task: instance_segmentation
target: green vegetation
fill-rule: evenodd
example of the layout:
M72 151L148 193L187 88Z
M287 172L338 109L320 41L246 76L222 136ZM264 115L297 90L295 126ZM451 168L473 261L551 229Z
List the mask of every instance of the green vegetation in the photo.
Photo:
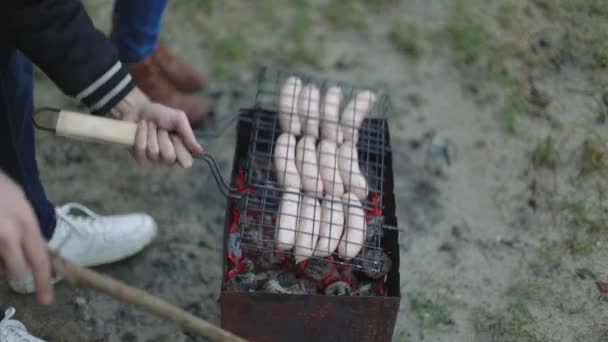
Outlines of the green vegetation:
M516 132L518 116L523 113L527 113L529 104L526 97L523 92L520 88L515 88L510 95L506 98L500 111L500 116L507 131L512 134Z
M571 246L571 253L576 256L587 256L593 253L593 246L590 242L586 241L573 241L572 245Z
M493 313L484 308L480 308L473 311L472 319L474 328L477 334L482 335L482 340L489 338L494 341L542 342L547 342L551 340L534 331L535 318L530 311L526 302L521 299L515 299L504 308L496 313Z
M457 54L457 60L459 63L472 64L479 60L486 45L488 37L488 35L484 28L479 22L468 17L464 17L460 15L456 15L452 21L447 25L446 30L447 36L456 50Z
M556 166L558 158L558 153L554 145L553 139L549 136L537 144L533 150L530 157L530 162L534 168L541 168L554 169Z
M583 149L579 165L579 175L585 175L599 171L604 169L608 166L608 162L606 154L606 148L600 138L596 136L590 136L584 141L582 149Z
M570 200L565 203L564 207L571 216L572 224L588 228L591 233L608 231L608 219L602 217L595 214L593 207L585 202L580 200Z
M569 0L565 3L567 3L571 9L590 15L595 16L608 16L608 3L604 0Z
M363 23L363 16L360 10L359 3L358 1L348 0L330 0L320 11L323 13L328 21L335 26L341 28L357 26Z
M453 325L454 323L451 317L451 313L446 302L442 300L438 300L434 301L427 297L425 293L421 292L411 293L409 303L411 311L415 313L420 321L422 327L434 329L440 326L444 326Z
M388 33L388 39L399 51L408 56L413 57L418 57L421 53L421 49L419 41L419 34L417 28L414 24L401 21L393 23Z
M549 286L540 281L525 280L523 281L519 281L510 286L507 292L507 297L526 303L535 303L541 305L548 305L556 295L555 291Z
M212 73L214 77L221 78L225 76L227 71L233 67L234 63L241 62L249 58L249 50L247 41L244 36L238 33L231 33L221 37L215 41L213 53L213 57L214 63Z

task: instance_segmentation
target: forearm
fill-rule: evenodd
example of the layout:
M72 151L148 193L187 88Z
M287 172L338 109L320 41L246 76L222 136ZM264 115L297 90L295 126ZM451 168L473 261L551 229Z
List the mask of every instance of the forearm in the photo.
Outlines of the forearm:
M119 61L115 49L102 33L96 29L78 0L3 0L0 4L0 36L4 42L20 50L52 79L63 92L78 99L86 105L95 113L106 113L128 94L133 87L131 77Z

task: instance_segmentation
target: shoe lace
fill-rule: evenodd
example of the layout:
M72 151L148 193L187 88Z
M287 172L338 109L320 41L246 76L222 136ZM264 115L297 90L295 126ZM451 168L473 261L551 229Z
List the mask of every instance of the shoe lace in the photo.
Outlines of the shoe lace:
M0 322L0 337L8 338L9 337L18 337L24 340L30 336L27 331L24 325L20 322L9 318L13 317L16 311L12 306L5 311L5 316Z
M98 215L90 209L83 205L78 203L68 203L56 209L56 213L58 217L58 224L62 223L66 224L70 227L69 232L75 232L83 236L89 235L100 216ZM67 234L59 244L58 248L59 250L69 238L70 234ZM75 215L71 213L74 211L78 211L85 215Z

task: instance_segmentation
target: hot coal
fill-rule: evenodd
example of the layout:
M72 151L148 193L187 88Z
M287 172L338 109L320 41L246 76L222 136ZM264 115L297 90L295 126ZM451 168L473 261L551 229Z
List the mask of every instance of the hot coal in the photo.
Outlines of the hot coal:
M348 283L341 281L337 281L327 286L324 291L325 295L340 296L346 296L350 295L352 291L350 286Z

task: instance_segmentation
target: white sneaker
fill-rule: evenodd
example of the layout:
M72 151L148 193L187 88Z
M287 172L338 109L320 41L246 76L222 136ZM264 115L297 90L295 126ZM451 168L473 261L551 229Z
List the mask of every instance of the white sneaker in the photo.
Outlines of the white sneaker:
M111 216L100 216L79 203L71 203L60 207L56 208L57 225L52 238L48 243L49 249L60 252L63 257L73 263L84 267L95 266L115 262L131 256L139 252L153 240L157 233L157 227L155 222L149 215L141 213ZM9 280L10 287L16 292L24 294L36 292L31 274L19 281ZM74 215L73 211L78 211L81 215ZM54 279L55 283L61 279Z
M0 342L46 342L40 339L33 336L28 333L26 327L20 322L16 320L9 319L15 314L16 310L14 308L10 308L6 310L4 318L0 322Z

